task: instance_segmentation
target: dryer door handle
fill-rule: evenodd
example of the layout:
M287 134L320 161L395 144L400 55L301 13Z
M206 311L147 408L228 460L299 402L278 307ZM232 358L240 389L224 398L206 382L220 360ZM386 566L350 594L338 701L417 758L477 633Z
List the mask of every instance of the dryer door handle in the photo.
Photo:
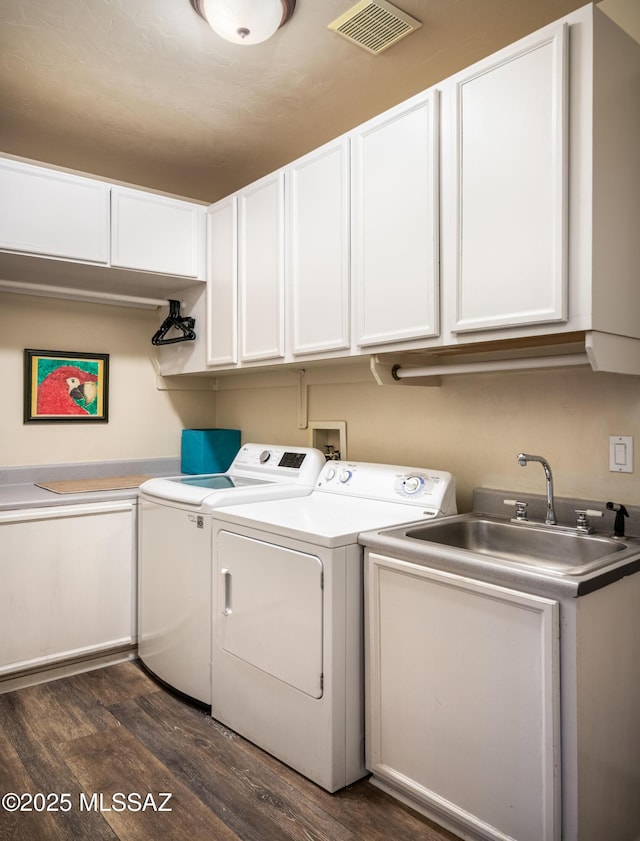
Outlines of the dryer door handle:
M224 601L223 614L228 616L232 614L231 601L231 594L232 578L230 570L226 568L224 568L220 570L224 581Z

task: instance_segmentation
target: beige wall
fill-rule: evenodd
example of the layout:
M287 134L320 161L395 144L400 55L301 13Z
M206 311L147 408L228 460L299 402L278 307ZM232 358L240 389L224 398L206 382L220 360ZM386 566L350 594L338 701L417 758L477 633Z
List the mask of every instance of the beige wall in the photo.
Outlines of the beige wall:
M616 22L616 24L626 31L636 40L640 42L640 2L637 0L602 0L602 2L598 3L598 7Z
M440 387L376 386L364 365L308 372L308 419L347 422L348 458L447 469L457 476L459 507L469 508L472 488L482 486L541 493L544 487L542 470L535 464L519 468L515 456L521 450L545 455L551 463L558 495L619 501L640 506L640 378L572 370L446 377ZM0 295L0 364L4 394L0 410L0 466L171 456L180 455L180 429L205 426L240 428L243 441L308 444L309 432L299 426L299 397L294 374L256 374L219 379L219 391L162 391L157 389L150 339L158 324L157 312L8 294ZM110 353L110 419L108 424L23 424L23 348ZM608 467L608 435L634 435L636 450L634 474L610 473Z
M479 486L544 493L544 475L537 464L520 469L515 460L520 450L543 455L551 462L557 495L640 504L640 379L573 369L567 371L472 375L444 378L440 387L378 386L371 381L308 386L309 420L347 421L348 458L447 469L456 475L458 482L458 502L461 509L469 509L472 487ZM217 399L216 425L242 428L244 440L253 439L306 444L309 432L298 428L298 398L296 386L246 389L228 388L222 380ZM636 450L634 474L609 473L608 435L634 435Z
M150 340L159 324L158 312L105 305L79 303L13 294L0 294L0 370L2 374L2 401L0 407L0 467L6 466L178 456L180 452L180 434L183 427L214 426L215 396L212 392L157 391L155 373L149 357L153 349ZM103 353L110 353L110 398L108 423L88 423L23 424L23 352L25 348Z

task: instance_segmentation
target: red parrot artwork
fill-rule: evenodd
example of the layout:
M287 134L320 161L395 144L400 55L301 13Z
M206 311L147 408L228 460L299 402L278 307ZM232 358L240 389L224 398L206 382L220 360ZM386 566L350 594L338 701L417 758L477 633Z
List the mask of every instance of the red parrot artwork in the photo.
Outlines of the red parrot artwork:
M97 383L98 377L75 366L65 365L59 367L46 376L37 388L37 415L85 415L89 414L85 408L78 404L74 398L86 400L87 394L96 388L90 384Z

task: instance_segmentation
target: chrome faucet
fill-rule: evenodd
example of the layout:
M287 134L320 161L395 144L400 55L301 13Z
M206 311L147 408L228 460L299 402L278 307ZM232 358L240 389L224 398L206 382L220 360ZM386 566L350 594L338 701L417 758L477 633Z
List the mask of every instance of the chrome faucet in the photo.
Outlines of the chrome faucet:
M545 523L549 525L557 525L557 520L554 508L553 482L551 469L548 463L542 456L520 453L517 457L518 464L523 467L529 462L537 462L541 464L544 469L546 480L547 513L546 511Z

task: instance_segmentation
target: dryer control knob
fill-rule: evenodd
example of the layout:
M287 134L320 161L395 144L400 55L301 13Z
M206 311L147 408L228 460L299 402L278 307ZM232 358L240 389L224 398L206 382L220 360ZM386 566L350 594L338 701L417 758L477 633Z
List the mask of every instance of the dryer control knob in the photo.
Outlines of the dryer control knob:
M331 467L327 469L325 476L326 480L330 481L335 477L336 473L335 469Z
M416 476L407 476L403 481L402 486L405 493L412 495L420 491L424 484L422 477Z
M352 471L346 469L341 471L339 477L339 481L344 484L348 482L352 475Z
M271 453L267 450L265 450L260 453L259 461L262 464L266 463L271 457Z

